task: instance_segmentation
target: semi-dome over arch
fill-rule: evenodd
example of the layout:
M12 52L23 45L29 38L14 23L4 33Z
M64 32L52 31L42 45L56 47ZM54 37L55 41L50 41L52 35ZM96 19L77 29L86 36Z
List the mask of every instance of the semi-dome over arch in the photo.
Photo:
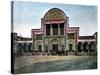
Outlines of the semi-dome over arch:
M49 10L49 12L48 10L44 16L44 20L62 20L67 18L66 14L60 9L58 8L53 8Z

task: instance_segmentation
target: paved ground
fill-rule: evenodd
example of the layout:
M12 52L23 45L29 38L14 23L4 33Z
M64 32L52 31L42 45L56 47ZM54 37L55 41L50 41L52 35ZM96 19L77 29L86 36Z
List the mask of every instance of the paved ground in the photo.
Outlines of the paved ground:
M76 70L92 69L96 69L97 67L97 57L95 56L44 56L46 57L42 56L38 56L36 57L28 57L28 61L31 62L29 61L30 59L32 63L29 65L30 64L23 66L25 67L21 67L15 70L15 73L31 73L42 72L46 72L61 71ZM35 60L38 58L40 60ZM24 58L25 60L25 57ZM18 62L18 59L17 60Z

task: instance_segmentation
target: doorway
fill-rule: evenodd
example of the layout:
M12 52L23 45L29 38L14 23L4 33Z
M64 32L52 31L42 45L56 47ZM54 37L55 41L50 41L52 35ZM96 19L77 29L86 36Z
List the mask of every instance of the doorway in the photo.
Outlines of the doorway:
M52 50L53 54L56 54L58 50L58 44L52 44Z
M42 46L40 44L39 46L39 50L41 53L42 49Z
M69 51L72 51L73 45L71 44L69 44Z
M53 44L52 47L52 49L56 51L57 49L58 51L58 44Z

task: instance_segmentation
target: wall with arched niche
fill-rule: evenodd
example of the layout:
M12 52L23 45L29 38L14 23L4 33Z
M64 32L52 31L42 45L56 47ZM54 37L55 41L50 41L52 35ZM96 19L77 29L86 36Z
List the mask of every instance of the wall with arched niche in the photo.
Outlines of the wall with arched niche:
M39 51L39 45L41 45L41 51L43 51L43 40L38 40L36 41L35 42L35 51Z
M76 42L74 39L68 39L70 40L66 40L66 50L70 51L70 49L69 45L72 44L72 50L74 50L75 52L76 44L75 46Z

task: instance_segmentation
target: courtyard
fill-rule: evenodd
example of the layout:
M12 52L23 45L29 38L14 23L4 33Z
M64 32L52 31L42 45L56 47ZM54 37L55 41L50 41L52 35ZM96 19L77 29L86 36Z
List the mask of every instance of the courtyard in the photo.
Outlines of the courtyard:
M75 55L71 56L43 56L39 55L41 56L25 56L19 57L15 59L15 73L32 73L45 72L49 72L62 71L66 71L73 70L71 71L77 70L81 70L96 69L97 67L97 57L95 56L73 56Z

